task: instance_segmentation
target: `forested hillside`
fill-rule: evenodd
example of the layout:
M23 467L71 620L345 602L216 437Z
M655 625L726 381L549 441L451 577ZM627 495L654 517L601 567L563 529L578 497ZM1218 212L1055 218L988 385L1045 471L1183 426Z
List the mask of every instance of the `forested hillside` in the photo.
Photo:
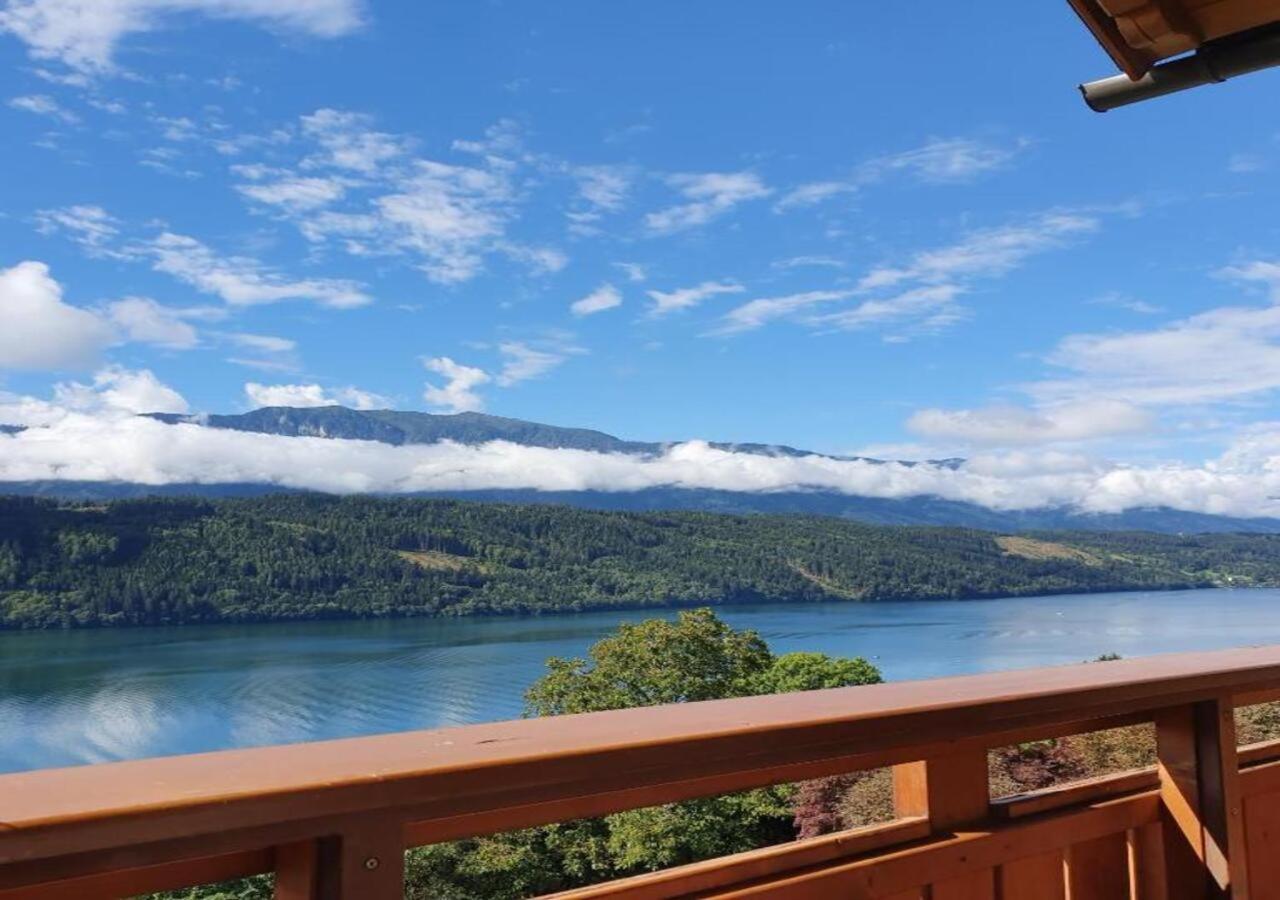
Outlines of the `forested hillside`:
M0 496L0 627L25 628L328 618L519 613L760 601L836 601L969 597L1144 588L1280 584L1280 537L1263 535L1168 536L1140 533L1052 533L1006 536L966 529L872 526L818 517L604 512L548 506L291 495L221 501L152 499L92 505Z

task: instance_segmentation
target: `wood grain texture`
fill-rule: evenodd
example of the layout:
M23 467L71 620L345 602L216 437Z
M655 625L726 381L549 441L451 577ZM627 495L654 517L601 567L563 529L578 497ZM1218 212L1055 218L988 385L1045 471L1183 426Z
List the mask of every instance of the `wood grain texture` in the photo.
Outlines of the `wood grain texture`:
M1130 874L1130 894L1134 900L1168 900L1168 893L1162 824L1157 823L1133 829L1129 832L1128 839Z
M1234 708L1228 699L1215 699L1169 710L1156 717L1157 743L1167 884L1170 897L1176 900L1207 897L1246 900L1250 896L1242 796L1234 726Z
M1064 854L1059 851L1049 853L1015 860L1002 865L998 873L999 897L1004 900L1066 900L1065 865Z
M1245 824L1251 892L1253 900L1280 900L1280 793L1251 795L1245 799Z
M1066 868L1067 896L1073 900L1130 900L1129 856L1127 834L1120 833L1074 844L1066 850Z

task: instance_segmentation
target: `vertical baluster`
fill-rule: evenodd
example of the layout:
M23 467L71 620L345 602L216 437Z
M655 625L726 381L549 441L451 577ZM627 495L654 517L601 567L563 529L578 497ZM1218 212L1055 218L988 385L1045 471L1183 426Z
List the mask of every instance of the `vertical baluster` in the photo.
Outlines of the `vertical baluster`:
M1249 884L1253 900L1280 900L1280 798L1274 792L1245 798L1246 835L1248 854Z
M1071 845L1066 852L1067 894L1073 900L1130 900L1130 877L1127 833L1122 832Z
M1210 897L1243 900L1249 896L1242 804L1232 702L1226 697L1168 710L1156 718L1164 843L1169 896L1175 900Z
M1132 900L1168 900L1162 826L1159 822L1131 830L1128 837L1131 891Z
M1062 852L1054 852L1008 862L1001 866L998 873L999 895L1003 900L1065 900L1064 860Z
M928 816L933 831L943 833L983 823L989 816L989 795L986 752L969 751L894 767L894 795L896 813L901 816ZM987 869L931 885L931 900L995 900L994 873Z
M319 895L319 852L318 841L310 840L275 847L275 885L274 892L275 900L315 900Z

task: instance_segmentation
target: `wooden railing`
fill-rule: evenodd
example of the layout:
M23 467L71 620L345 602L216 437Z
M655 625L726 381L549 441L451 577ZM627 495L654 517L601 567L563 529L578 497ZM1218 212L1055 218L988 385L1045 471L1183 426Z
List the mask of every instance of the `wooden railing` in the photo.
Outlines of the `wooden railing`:
M569 892L562 898L873 898L953 900L976 898L1280 898L1280 744L1236 749L1233 708L1280 698L1280 646L602 713L43 771L0 776L0 900L117 897L273 871L279 898L393 898L403 894L403 851L414 846L864 769L894 766L896 822L755 851ZM1158 769L1115 776L993 802L988 798L987 749L1142 722L1156 723Z

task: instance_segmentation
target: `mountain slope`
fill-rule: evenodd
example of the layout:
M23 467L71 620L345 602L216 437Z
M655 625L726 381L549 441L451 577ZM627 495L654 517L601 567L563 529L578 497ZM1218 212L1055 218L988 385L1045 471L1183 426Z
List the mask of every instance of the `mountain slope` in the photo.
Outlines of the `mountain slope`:
M0 497L0 627L20 628L545 612L723 603L952 598L1280 583L1280 536L1223 535L1180 538L1149 534L1043 533L1019 537L955 528L887 528L806 516L730 516L701 513L624 513L453 501L280 495L214 502L157 499L89 505Z
M153 418L168 423L195 421L208 427L289 436L308 436L341 439L369 440L396 445L434 443L447 440L472 445L498 440L536 447L634 454L660 453L667 445L662 443L626 440L595 430L555 426L473 412L442 414L389 410L355 410L339 406L309 408L265 407L243 414L193 417L171 414L152 414ZM751 453L793 456L810 455L808 451L755 443L742 444L716 443L716 447Z

